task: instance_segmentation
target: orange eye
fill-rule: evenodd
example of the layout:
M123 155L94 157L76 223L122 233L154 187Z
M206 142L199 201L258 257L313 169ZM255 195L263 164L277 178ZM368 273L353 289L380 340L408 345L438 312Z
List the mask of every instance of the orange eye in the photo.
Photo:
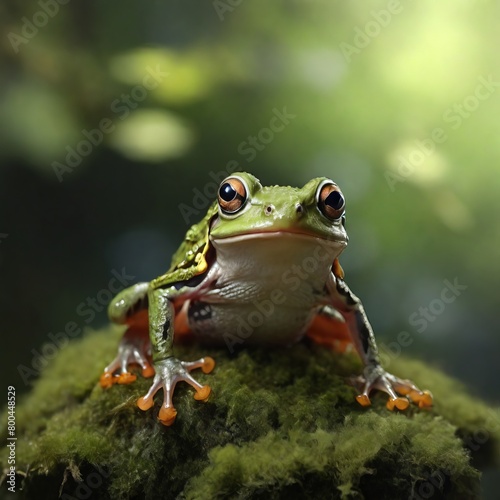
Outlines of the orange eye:
M321 212L327 217L334 220L340 218L344 212L345 202L343 195L338 186L332 183L328 183L323 185L320 190L318 198L318 205Z
M244 184L239 178L229 178L223 181L219 189L218 196L218 202L223 212L230 214L236 213L238 211L244 206L247 199L247 192Z

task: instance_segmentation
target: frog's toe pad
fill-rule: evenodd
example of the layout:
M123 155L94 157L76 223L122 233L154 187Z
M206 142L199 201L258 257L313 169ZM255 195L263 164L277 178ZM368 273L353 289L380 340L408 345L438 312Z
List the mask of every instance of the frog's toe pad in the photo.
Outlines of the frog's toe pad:
M136 381L137 377L135 374L128 372L124 372L119 374L115 374L110 371L105 371L101 376L99 382L100 386L105 389L110 387L115 384L119 384L124 385L130 384Z
M150 409L154 404L154 402L153 397L149 397L145 396L140 398L139 398L136 403L139 408L144 411L146 411Z
M195 400L200 401L206 402L208 399L211 393L211 387L208 385L204 385L206 386L203 386L195 392L194 397Z
M117 382L115 381L112 373L108 372L104 372L101 376L99 382L101 387L104 388L108 388L112 386L112 385Z
M116 383L120 384L121 385L125 385L130 384L136 381L137 377L136 375L129 372L125 372L118 375Z
M153 366L149 365L146 368L142 369L142 376L146 378L151 378L155 373Z
M414 390L409 393L409 396L413 402L415 402L421 408L427 408L432 407L433 403L433 397L430 391L416 391Z
M396 398L389 398L386 405L387 409L393 411L395 408L402 411L408 408L410 404L410 401L405 397L398 397Z
M359 404L364 407L370 406L371 404L370 398L365 394L360 394L356 396L356 399Z
M370 402L369 397L370 392L375 389L379 390L388 394L389 398L386 405L387 408L392 411L396 409L401 411L407 409L412 402L422 408L428 408L432 406L433 400L431 393L428 391L421 391L414 383L409 380L401 379L387 372L381 366L369 366L365 368L363 376L351 379L351 383L361 392L356 398L359 404L363 406L369 406Z
M211 372L214 369L215 365L215 361L212 357L208 356L207 356L203 358L203 363L201 367L203 373L207 374Z
M167 426L171 426L175 421L177 415L177 411L176 410L173 406L167 407L163 406L160 410L158 415L158 419L163 425Z
M432 407L433 403L433 397L430 391L426 390L422 391L415 385L411 381L398 379L393 376L391 376L394 382L394 388L397 393L407 397L410 401L417 405L421 408L427 408Z

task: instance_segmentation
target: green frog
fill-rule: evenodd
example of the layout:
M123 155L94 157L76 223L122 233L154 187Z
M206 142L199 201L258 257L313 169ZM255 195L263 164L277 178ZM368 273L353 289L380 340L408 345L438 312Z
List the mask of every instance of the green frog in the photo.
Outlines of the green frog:
M210 373L216 364L212 358L206 357L193 361L180 361L174 354L174 336L189 335L199 340L226 345L232 351L236 345L286 346L294 344L307 335L319 343L341 350L354 346L365 366L356 383L359 393L355 399L363 406L370 405L369 393L375 388L388 394L387 408L404 410L413 402L424 408L432 405L432 395L427 391L421 391L411 381L398 378L384 370L381 365L373 332L361 302L351 291L344 280L344 273L338 259L348 242L345 226L345 199L338 185L328 178L315 178L300 188L281 186L264 187L252 174L242 172L230 175L219 185L218 196L203 219L189 229L167 272L149 282L139 283L119 293L110 304L108 312L111 321L129 326L120 344L117 356L105 369L100 381L103 387L133 382L137 376L130 370L133 365L141 366L143 376L154 376L150 390L136 402L141 410L151 409L156 391L163 389L163 403L157 417L163 425L172 425L178 413L172 404L176 383L183 381L193 386L196 400L206 401L211 393L210 387L199 383L189 372L200 367L204 373Z

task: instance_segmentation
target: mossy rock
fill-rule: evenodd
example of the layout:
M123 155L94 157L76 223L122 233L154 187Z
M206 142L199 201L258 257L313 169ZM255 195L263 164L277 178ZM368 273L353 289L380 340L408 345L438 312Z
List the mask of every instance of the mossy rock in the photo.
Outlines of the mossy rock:
M401 358L392 361L390 371L434 392L435 406L429 411L413 407L403 413L387 411L383 394L375 395L370 409L361 408L354 400L355 392L345 378L360 371L361 366L355 355L340 355L306 342L283 350L246 349L231 357L226 350L178 346L177 356L187 360L210 354L218 363L212 374L195 373L199 381L210 384L214 391L207 403L195 402L191 387L179 383L174 398L179 417L171 428L157 422L158 407L142 413L134 403L152 383L141 377L134 383L103 390L97 383L103 367L114 355L121 331L113 328L90 333L64 348L17 407L17 488L24 498L49 499L63 498L136 499L180 498L197 499L232 498L478 498L480 475L475 466L494 462L500 456L500 413L468 395L456 381L419 362ZM1 467L6 467L6 449L0 452Z

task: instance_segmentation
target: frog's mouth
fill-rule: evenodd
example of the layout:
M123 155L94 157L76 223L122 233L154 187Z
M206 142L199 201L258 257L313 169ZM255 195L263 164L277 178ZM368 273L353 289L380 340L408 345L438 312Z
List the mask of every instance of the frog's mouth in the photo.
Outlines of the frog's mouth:
M241 242L249 240L262 239L275 239L279 238L283 239L306 240L311 242L315 241L323 245L328 245L345 247L347 245L348 241L347 235L337 234L335 238L326 238L316 233L309 233L304 231L285 229L278 230L263 230L251 231L234 236L222 237L209 236L214 243L221 244L227 244Z

